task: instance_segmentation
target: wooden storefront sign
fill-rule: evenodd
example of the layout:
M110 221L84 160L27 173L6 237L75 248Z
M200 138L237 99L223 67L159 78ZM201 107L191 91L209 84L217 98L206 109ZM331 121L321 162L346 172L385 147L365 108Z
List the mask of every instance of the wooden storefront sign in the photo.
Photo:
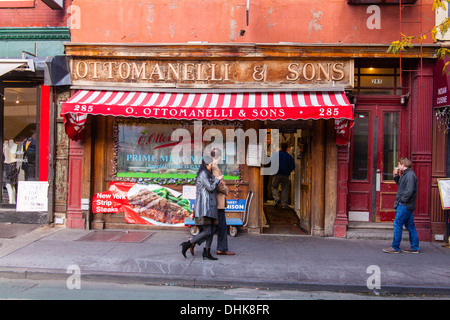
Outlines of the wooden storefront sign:
M326 60L322 59L294 60L281 61L277 60L231 60L213 61L197 60L166 60L91 58L73 57L71 64L72 79L74 85L85 86L127 87L136 89L150 87L166 87L181 88L185 87L206 88L255 88L262 88L273 87L281 85L285 88L313 87L316 89L322 87L353 87L353 60L347 59Z

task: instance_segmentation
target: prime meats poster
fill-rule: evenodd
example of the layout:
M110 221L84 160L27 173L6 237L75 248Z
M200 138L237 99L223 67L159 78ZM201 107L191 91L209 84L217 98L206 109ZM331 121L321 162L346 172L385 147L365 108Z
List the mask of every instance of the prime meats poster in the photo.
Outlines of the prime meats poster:
M92 207L93 213L114 213L123 212L125 216L125 222L132 224L144 224L162 226L171 226L180 227L184 226L184 219L191 216L192 212L189 200L182 198L182 194L174 190L157 184L143 185L135 183L125 182L111 182L109 190L95 194L93 198Z

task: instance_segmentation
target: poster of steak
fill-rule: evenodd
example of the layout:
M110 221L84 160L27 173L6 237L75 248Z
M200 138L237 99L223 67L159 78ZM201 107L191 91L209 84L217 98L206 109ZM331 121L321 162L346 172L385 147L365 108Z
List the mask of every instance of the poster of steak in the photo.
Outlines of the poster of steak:
M145 224L163 226L171 226L180 227L184 226L184 218L192 215L189 200L182 198L182 194L174 190L157 184L143 185L135 183L119 182L111 182L110 187L108 191L95 194L93 200L92 213L114 213L123 212L127 223L136 224Z

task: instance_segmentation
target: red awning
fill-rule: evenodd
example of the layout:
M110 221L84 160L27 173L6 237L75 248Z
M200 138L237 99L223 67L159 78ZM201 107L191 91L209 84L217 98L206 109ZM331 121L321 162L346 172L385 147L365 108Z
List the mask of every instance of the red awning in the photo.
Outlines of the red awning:
M106 91L79 90L72 98L62 104L61 114L64 115L69 126L83 126L87 114L168 119L205 120L257 120L336 119L354 120L353 113L353 107L349 102L343 91L321 92L255 92L233 93L175 93ZM69 134L70 129L66 123L66 130Z

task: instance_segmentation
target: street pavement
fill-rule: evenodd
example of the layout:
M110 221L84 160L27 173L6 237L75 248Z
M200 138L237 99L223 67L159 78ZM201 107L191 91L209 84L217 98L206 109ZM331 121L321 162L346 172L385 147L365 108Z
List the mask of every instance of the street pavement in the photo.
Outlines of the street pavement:
M442 247L441 243L420 243L421 254L388 254L381 252L384 247L390 246L390 242L383 240L364 240L329 238L306 236L256 235L241 233L236 237L229 237L229 249L235 252L236 256L219 256L217 261L202 260L201 248L196 247L195 257L188 252L185 259L181 254L180 243L191 237L187 229L179 231L148 230L142 231L81 230L56 227L40 226L12 237L0 239L0 278L23 279L64 280L78 274L83 282L91 281L132 284L155 284L184 286L219 287L322 291L333 291L386 294L429 294L450 295L450 249ZM402 241L402 248L409 248L409 241ZM213 241L213 251L215 255L216 240Z

